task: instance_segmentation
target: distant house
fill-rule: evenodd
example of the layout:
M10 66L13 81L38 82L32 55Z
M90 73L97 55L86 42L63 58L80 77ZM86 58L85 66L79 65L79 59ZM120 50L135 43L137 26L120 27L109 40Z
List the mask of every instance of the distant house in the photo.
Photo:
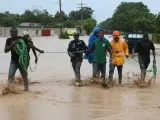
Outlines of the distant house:
M42 28L43 26L39 23L32 23L28 22L24 22L20 24L19 23L19 27L28 28Z

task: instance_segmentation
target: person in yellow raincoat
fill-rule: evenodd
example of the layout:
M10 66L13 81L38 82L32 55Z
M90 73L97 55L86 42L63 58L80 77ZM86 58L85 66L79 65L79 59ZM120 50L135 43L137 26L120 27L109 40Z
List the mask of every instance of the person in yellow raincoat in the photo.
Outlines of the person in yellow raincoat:
M125 61L125 58L124 57L128 58L128 45L122 40L120 40L120 32L118 31L114 31L113 34L113 40L110 41L111 48L112 52L112 60L110 62L109 78L109 80L113 81L113 76L115 67L117 67L118 73L118 79L119 85L121 85L122 79L122 73L123 65Z

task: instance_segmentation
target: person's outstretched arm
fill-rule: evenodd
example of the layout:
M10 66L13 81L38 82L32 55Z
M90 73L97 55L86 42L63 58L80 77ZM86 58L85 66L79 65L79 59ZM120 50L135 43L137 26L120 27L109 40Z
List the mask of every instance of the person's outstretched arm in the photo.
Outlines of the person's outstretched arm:
M33 49L32 50L32 51L35 57L35 63L39 62L38 61L38 59L36 51Z
M132 51L132 58L134 58L135 54L135 46Z
M95 42L93 42L91 48L86 51L87 56L88 55L94 51L95 49Z
M39 49L32 44L30 43L28 43L28 47L29 47L33 50L35 50L41 53L44 53L44 51Z
M134 47L132 51L132 58L134 58L135 52L138 52L140 48L140 43L138 42Z
M110 63L112 60L112 52L110 42L107 40L106 39L107 43L106 49L109 53L110 57Z
M35 57L35 63L39 62L38 61L38 59L37 54L35 49L32 49L32 51ZM29 36L28 42L33 45L33 43L30 37Z
M153 56L153 62L156 63L156 56L155 51L155 47L152 41L151 42L151 48L150 49L152 50Z
M153 62L156 63L156 59L155 50L152 51L153 55Z
M67 51L69 56L72 57L76 56L72 53L71 49L72 43L72 40L68 45Z
M82 41L83 42L82 45L83 43L83 47L84 53L88 48L85 43L86 42Z
M112 52L110 43L107 39L107 49L111 58L112 58Z

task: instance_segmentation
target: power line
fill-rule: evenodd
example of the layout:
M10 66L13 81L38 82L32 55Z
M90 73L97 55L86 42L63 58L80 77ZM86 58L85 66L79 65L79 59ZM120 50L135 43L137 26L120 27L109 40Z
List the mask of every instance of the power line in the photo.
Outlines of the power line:
M76 4L78 5L81 6L76 8L80 8L81 12L81 33L83 36L83 7L85 6L82 6L87 4L83 4L83 1L81 0L81 3Z

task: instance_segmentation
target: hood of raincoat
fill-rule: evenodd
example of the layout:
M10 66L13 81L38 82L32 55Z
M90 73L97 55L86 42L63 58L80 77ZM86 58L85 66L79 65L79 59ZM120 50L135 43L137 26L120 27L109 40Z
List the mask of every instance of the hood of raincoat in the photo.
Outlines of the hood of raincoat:
M92 35L93 33L96 37L95 33L96 35L96 32L100 32L98 31L103 29L100 29L100 28L96 26L93 30L92 33Z
M88 48L90 49L92 44L95 39L97 39L96 33L100 31L101 29L100 28L96 26L93 30L88 42Z

